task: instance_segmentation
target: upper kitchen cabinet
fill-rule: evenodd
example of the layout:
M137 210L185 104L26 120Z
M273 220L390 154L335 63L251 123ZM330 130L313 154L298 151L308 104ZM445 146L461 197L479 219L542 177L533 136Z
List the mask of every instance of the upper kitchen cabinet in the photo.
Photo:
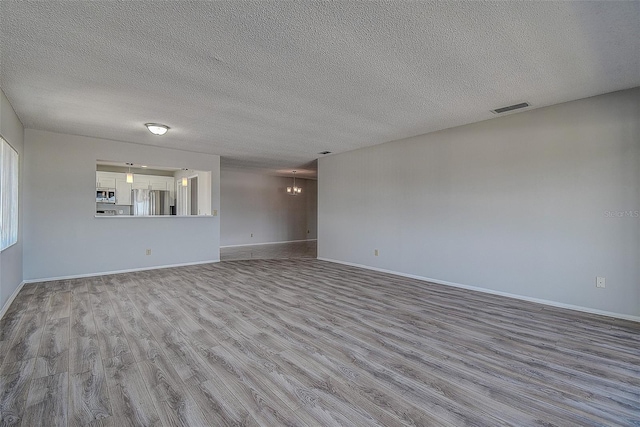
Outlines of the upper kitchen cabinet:
M96 174L96 188L114 189L116 186L116 180L121 174L111 172L107 172L97 171Z
M142 177L138 177L138 179L134 181L131 185L133 190L138 189L149 189L149 182L148 178Z

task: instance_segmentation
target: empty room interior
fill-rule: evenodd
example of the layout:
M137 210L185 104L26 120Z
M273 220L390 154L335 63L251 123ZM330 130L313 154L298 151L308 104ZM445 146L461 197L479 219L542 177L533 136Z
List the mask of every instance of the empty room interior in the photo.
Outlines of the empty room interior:
M0 1L0 426L640 426L640 2L226 1L212 2Z

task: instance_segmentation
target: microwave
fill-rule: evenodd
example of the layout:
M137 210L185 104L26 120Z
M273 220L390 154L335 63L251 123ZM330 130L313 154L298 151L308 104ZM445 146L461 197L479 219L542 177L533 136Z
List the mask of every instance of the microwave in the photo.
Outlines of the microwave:
M96 191L96 203L109 203L116 204L116 194L115 189L103 188L97 188Z

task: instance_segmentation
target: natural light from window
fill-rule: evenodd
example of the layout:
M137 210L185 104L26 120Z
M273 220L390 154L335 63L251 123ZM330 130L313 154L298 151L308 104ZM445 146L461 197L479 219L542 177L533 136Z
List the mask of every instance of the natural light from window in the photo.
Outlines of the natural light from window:
M16 243L17 243L18 231L18 153L0 136L0 252Z

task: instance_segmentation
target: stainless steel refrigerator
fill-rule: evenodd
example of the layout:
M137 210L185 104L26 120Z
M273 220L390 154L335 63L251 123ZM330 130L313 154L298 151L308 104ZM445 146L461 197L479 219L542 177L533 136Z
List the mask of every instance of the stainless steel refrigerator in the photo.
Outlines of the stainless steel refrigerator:
M165 190L134 189L132 192L132 215L137 216L162 215L170 215L169 191Z

